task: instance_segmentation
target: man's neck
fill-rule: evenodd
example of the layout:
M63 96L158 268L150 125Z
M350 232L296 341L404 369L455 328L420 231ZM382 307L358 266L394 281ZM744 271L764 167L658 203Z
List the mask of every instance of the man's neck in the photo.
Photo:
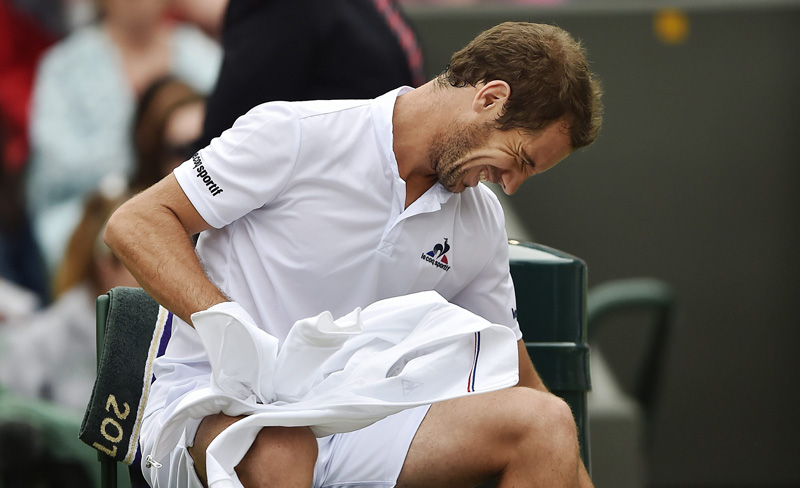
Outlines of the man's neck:
M441 105L441 93L433 88L434 80L397 98L394 109L392 121L393 131L393 150L397 161L399 174L406 184L406 208L435 184L437 179L429 157L429 149L435 129L440 121L442 111L437 108Z

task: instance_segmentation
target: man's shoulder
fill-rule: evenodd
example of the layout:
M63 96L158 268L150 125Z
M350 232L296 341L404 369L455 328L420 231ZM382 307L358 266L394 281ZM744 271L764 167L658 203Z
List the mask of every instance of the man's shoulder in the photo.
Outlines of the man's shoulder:
M250 112L266 115L277 113L285 114L297 119L303 119L307 118L346 113L370 106L372 100L314 100L310 101L272 101L263 103L253 108Z
M487 184L480 183L474 187L468 188L462 193L462 198L466 200L466 202L492 212L502 212L502 206L497 196L494 192Z
M460 200L459 210L461 214L462 218L479 220L481 226L501 227L505 225L505 218L503 208L496 194L485 184L479 183L477 186L466 189L458 195Z
M272 130L282 127L286 131L292 126L297 127L305 120L310 119L324 120L326 115L342 114L362 106L369 106L368 101L360 100L325 100L323 101L272 101L261 103L248 110L246 114L237 119L233 126L241 128L248 127L255 130L263 130L264 127L268 127ZM357 117L355 112L352 117Z
M296 118L301 119L313 117L334 116L344 116L363 117L376 116L380 118L385 118L390 122L395 99L398 95L410 90L410 87L399 87L375 98L351 99L309 100L305 101L268 101L254 107L250 112L266 112L275 111L294 114Z

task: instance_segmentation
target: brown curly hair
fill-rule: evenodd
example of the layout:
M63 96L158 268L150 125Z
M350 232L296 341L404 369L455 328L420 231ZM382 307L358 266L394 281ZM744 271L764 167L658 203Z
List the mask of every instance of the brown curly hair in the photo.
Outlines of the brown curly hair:
M474 86L494 80L502 80L509 84L511 92L496 123L500 130L517 129L532 132L542 129L559 118L565 117L569 125L572 147L576 149L591 144L597 137L602 120L601 86L590 70L584 47L567 32L552 25L521 22L505 22L483 32L467 45L452 56L449 65L438 78L439 84L457 87Z

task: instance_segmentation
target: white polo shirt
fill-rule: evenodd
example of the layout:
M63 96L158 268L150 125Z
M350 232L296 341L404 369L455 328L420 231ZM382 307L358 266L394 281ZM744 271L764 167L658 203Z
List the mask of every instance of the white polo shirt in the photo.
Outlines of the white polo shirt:
M211 280L249 312L262 328L282 341L295 321L328 310L337 317L381 299L433 289L445 298L495 323L507 325L522 337L513 314L516 306L508 262L508 248L502 209L495 195L482 184L455 195L437 183L409 207L404 209L406 192L392 148L392 114L396 97L411 89L403 86L374 100L273 102L255 107L193 158L175 170L176 179L198 212L214 228L201 234L196 248Z

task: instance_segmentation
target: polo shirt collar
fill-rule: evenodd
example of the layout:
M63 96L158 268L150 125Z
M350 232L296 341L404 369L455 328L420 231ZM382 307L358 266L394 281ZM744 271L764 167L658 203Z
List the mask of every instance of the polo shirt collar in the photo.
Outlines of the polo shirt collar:
M398 167L395 155L393 151L393 132L392 119L394 107L397 97L413 90L413 88L408 86L402 86L374 99L372 106L373 123L378 141L383 151L382 154L390 167L394 176L399 177Z
M397 208L395 214L399 217L398 221L416 214L435 211L450 199L454 194L437 182L411 205L407 209L403 209L405 203L406 191L405 183L399 175L398 165L393 149L392 115L397 97L413 90L410 86L402 86L376 98L373 102L372 111L375 129L378 140L383 152L384 161L390 167L395 184L394 188L395 194L394 198Z

